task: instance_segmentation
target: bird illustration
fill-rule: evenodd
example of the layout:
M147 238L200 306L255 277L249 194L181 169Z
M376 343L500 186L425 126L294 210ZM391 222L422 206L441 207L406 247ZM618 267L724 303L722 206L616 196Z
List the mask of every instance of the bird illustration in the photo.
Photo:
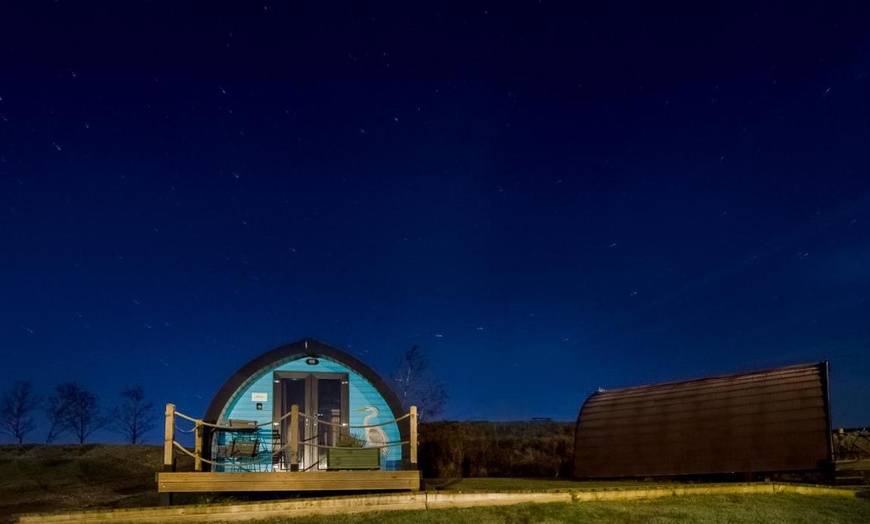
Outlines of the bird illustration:
M386 434L382 427L379 426L375 427L368 427L364 428L366 441L369 447L380 447L381 452L384 456L387 454L388 448L384 447L388 442ZM370 413L364 417L363 426L369 426L378 415L380 411L375 407L370 405L370 406L359 408L355 411L367 411Z

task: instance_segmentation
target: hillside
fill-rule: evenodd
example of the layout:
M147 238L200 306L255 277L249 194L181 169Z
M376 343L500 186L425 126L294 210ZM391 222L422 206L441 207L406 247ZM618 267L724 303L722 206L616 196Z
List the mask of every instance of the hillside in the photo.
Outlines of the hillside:
M87 444L83 445L0 445L0 523L12 522L14 513L53 511L68 509L110 508L153 505L158 503L154 474L162 467L162 446Z

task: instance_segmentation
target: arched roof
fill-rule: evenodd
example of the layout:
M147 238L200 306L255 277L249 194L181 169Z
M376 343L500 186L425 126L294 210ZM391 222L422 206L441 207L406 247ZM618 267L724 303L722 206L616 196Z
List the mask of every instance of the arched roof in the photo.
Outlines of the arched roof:
M812 470L831 460L831 429L828 390L828 362L809 364L593 393L584 403L578 417L575 434L575 476L582 478L714 474L718 473L805 470Z
M394 417L401 416L403 409L398 397L392 389L374 370L350 354L311 338L305 338L296 342L280 346L255 358L243 366L230 377L218 391L206 411L204 420L213 423L217 421L223 409L243 384L255 374L269 367L276 366L280 363L307 357L323 357L340 363L362 376L373 385L385 400L393 413Z

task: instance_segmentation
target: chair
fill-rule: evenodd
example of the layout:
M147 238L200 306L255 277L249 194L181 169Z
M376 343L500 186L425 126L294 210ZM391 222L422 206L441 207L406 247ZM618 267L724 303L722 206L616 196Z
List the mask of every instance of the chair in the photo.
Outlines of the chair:
M241 438L238 437L233 439L231 443L229 456L236 459L245 458L253 458L257 456L259 452L259 439Z

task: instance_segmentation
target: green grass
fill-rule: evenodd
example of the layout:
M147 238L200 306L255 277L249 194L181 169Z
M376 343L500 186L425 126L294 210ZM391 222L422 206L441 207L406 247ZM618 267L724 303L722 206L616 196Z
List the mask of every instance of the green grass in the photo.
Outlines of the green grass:
M534 504L510 506L420 511L399 511L311 517L270 519L259 521L263 524L440 524L467 523L496 524L593 522L598 523L771 523L857 523L870 522L870 504L869 500L782 494L771 495L699 496L671 497L640 501L622 501Z
M452 482L433 480L424 480L427 489L469 492L520 491L569 490L597 488L635 487L649 487L666 484L668 482L641 482L632 480L622 481L579 481L567 479L508 478L467 478Z

